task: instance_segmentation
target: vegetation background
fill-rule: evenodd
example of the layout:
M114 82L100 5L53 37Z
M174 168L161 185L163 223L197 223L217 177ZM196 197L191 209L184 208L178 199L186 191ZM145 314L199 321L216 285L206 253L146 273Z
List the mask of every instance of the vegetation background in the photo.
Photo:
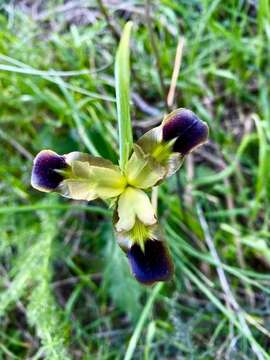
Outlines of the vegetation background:
M270 359L270 232L269 228L270 140L270 6L268 0L156 0L102 0L32 0L2 1L0 5L0 318L0 359L9 359L266 359ZM184 40L180 73L176 82L174 101L170 108L189 107L210 125L210 142L189 157L179 173L159 188L159 213L176 266L175 278L170 282L146 288L136 283L130 274L126 259L115 243L109 212L102 202L86 203L66 200L54 194L41 194L30 187L30 176L33 158L40 149L49 148L61 153L77 150L99 154L116 162L118 149L113 65L120 32L127 19L134 22L131 46L131 67L132 115L135 138L161 121L168 108L167 97L176 58L180 59L181 45Z

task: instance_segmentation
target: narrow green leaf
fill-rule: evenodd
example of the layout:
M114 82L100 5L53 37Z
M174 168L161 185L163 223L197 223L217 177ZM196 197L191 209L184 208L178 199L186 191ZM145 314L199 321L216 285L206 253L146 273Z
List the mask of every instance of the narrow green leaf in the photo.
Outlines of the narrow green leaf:
M268 163L268 152L266 138L264 129L263 122L256 114L253 114L253 117L257 130L259 145L259 154L257 175L256 192L256 201L257 205L258 203L264 196L266 192L267 183Z
M132 22L128 22L125 26L123 31L116 55L115 64L115 83L116 93L117 111L119 134L120 167L123 169L128 160L133 143L132 129L131 125L130 112L130 106L129 102L130 98L129 93L130 77L129 52L129 44L130 34L132 26Z
M133 355L140 337L143 329L143 327L149 315L156 298L161 290L163 286L163 283L158 283L154 288L142 312L139 320L130 339L125 355L124 360L131 360L133 357Z

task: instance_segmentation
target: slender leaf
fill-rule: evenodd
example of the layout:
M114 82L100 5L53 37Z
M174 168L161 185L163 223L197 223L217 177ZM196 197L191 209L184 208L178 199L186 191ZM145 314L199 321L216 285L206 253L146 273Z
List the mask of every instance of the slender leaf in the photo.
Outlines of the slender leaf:
M164 284L160 283L156 285L155 286L141 314L141 316L138 322L130 339L125 355L124 360L130 360L134 357L133 356L135 350L145 323L154 303L157 296L161 290Z
M132 26L132 22L128 22L125 26L123 31L118 49L116 54L115 69L115 82L116 94L117 110L119 133L120 167L123 169L129 157L130 152L132 148L133 140L131 123L130 114L130 106L129 102L130 98L129 93L130 76L129 53L129 42L130 34Z

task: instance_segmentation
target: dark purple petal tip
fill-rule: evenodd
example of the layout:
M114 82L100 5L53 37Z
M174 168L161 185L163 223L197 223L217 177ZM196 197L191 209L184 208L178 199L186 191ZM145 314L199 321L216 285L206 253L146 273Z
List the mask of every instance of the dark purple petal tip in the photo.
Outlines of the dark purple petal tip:
M63 176L55 170L60 170L66 168L67 166L64 156L61 156L54 152L49 150L43 150L38 154L34 160L34 163L32 171L31 182L32 186L37 189L43 191L51 191L57 188L60 183L63 179Z
M167 248L163 241L155 240L147 240L145 243L144 253L141 248L138 244L134 244L129 250L127 254L131 269L136 279L143 284L150 285L156 282L161 281L166 281L170 279L173 273L173 266L172 262L171 257Z
M202 121L191 111L187 109L179 109L168 115L163 126L163 140L168 141L175 139L176 140L173 146L173 151L178 152L184 155L191 151L198 146L202 144L207 140L209 131L206 123Z

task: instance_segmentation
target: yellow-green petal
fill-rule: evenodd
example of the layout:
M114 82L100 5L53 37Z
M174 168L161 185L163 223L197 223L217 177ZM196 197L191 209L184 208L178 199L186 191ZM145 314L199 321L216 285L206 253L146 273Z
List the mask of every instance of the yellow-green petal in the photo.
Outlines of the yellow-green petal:
M121 173L120 169L107 160L100 158L89 157L87 161L71 160L70 163L72 171L70 177L65 180L62 185L62 192L64 196L79 200L93 200L96 198L107 199L115 197L121 194L124 190L126 186L126 179Z
M118 220L115 226L118 232L127 231L131 230L134 226L137 218L145 225L152 225L157 222L154 209L147 194L144 191L130 187L127 187L124 192L120 196L118 202L117 210L118 214Z
M160 169L162 168L164 174L159 182L168 177L174 174L181 166L185 157L181 154L173 151L173 147L176 139L173 139L169 141L163 141L162 134L163 129L161 125L150 130L146 133L137 141L137 145L141 148L145 155L151 157L155 163L159 165Z
M139 145L146 154L151 154L154 152L158 145L162 143L162 127L160 126L153 128L140 137L138 141L137 140L137 145Z
M91 201L97 198L98 196L94 187L93 184L90 184L88 179L84 179L80 178L82 179L67 179L62 182L58 189L62 196L70 198L76 200L82 200Z
M145 154L141 148L138 145L134 145L134 152L129 160L125 171L128 183L129 184L135 187L143 189L147 189L154 186L161 180L165 177L166 173L166 169L162 166L149 154Z

